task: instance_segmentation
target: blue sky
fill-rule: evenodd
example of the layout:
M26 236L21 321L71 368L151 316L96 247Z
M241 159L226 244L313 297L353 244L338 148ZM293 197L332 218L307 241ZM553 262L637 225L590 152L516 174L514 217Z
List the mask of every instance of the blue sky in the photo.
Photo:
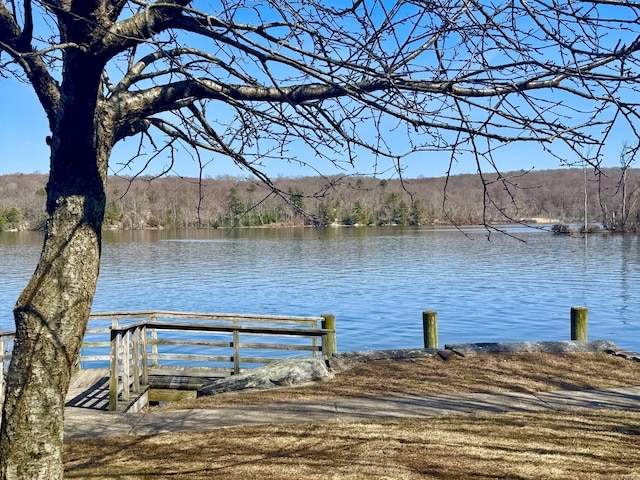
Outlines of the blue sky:
M19 173L48 172L49 162L49 149L45 142L45 138L49 133L45 115L30 87L11 79L0 79L0 143L2 147L0 159L0 174ZM545 154L533 144L514 144L498 151L495 156L499 166L504 172L522 169L547 169L560 167L558 160ZM437 177L445 175L448 168L448 155L435 152L414 154L404 159L402 164L406 167L405 178L423 177ZM267 172L271 177L313 175L314 172L286 162L272 162L265 167ZM217 158L206 167L205 174L211 177L222 175L247 176L244 172L227 159ZM325 161L313 164L324 174L340 173L354 173L367 174L373 172L373 159L362 157L354 170L340 171ZM619 154L624 143L624 137L620 136L609 139L605 165L615 167L619 165ZM185 155L176 165L172 173L185 176L198 176L198 166L194 160ZM136 141L130 138L125 145L115 149L111 159L112 172L118 168L118 164L127 160L129 156L129 147L135 146ZM476 167L472 158L459 160L452 173L476 173ZM164 159L159 159L150 173L162 168L166 163ZM383 173L386 167L380 167L378 171Z

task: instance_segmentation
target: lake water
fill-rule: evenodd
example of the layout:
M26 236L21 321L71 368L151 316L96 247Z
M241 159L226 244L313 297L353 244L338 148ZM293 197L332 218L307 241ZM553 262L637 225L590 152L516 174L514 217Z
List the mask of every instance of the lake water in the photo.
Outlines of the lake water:
M568 340L570 335L570 306L586 306L589 310L589 339L610 339L623 348L640 352L640 237L633 235L590 235L586 238L558 236L522 227L504 227L519 239L493 233L488 241L484 228L464 228L468 236L453 228L440 227L390 228L277 229L105 232L101 273L93 311L142 310L168 310L295 315L335 314L337 322L339 351L423 347L422 310L438 311L440 346L446 343L551 340ZM42 244L41 233L0 233L0 329L13 329L11 309L35 267Z

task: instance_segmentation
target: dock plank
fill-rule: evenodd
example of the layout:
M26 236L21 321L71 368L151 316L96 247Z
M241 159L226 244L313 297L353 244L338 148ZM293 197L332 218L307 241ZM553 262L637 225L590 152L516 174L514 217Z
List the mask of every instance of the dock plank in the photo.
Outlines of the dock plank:
M65 404L68 407L74 407L91 409L96 410L108 410L109 400L109 369L81 369L72 376L70 385Z

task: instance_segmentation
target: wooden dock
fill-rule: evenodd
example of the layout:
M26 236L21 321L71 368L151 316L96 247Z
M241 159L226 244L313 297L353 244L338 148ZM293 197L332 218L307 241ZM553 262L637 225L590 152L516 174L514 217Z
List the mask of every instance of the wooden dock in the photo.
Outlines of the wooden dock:
M287 349L297 354L330 355L336 351L335 317L329 314L312 317L242 314L152 311L136 312L112 312L92 313L76 371L72 377L66 403L68 407L125 412L138 411L149 404L173 401L195 396L199 388L215 379L239 373L246 368L269 363L283 357L282 352ZM2 331L0 335L0 347L6 367L11 356L14 331ZM4 368L0 368L0 398L4 393ZM270 355L260 354L264 351L271 351ZM92 327L92 322L100 322Z

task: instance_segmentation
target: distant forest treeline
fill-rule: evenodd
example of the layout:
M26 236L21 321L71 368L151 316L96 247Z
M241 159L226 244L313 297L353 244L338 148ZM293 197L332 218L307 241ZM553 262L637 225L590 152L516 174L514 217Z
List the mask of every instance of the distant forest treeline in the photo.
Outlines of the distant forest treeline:
M600 222L610 229L636 230L640 219L640 169L606 169L599 173L574 168L486 175L482 178L478 175L469 174L438 178L420 178L401 181L352 176L288 178L274 180L280 196L259 183L232 177L207 178L200 182L196 179L175 177L152 178L142 177L134 179L115 177L109 178L105 228L124 229L294 225L314 224L371 225L411 225L444 223L467 224L498 223L543 218L556 222L584 223L585 184L588 222ZM41 230L45 225L46 174L12 174L0 176L0 230Z

